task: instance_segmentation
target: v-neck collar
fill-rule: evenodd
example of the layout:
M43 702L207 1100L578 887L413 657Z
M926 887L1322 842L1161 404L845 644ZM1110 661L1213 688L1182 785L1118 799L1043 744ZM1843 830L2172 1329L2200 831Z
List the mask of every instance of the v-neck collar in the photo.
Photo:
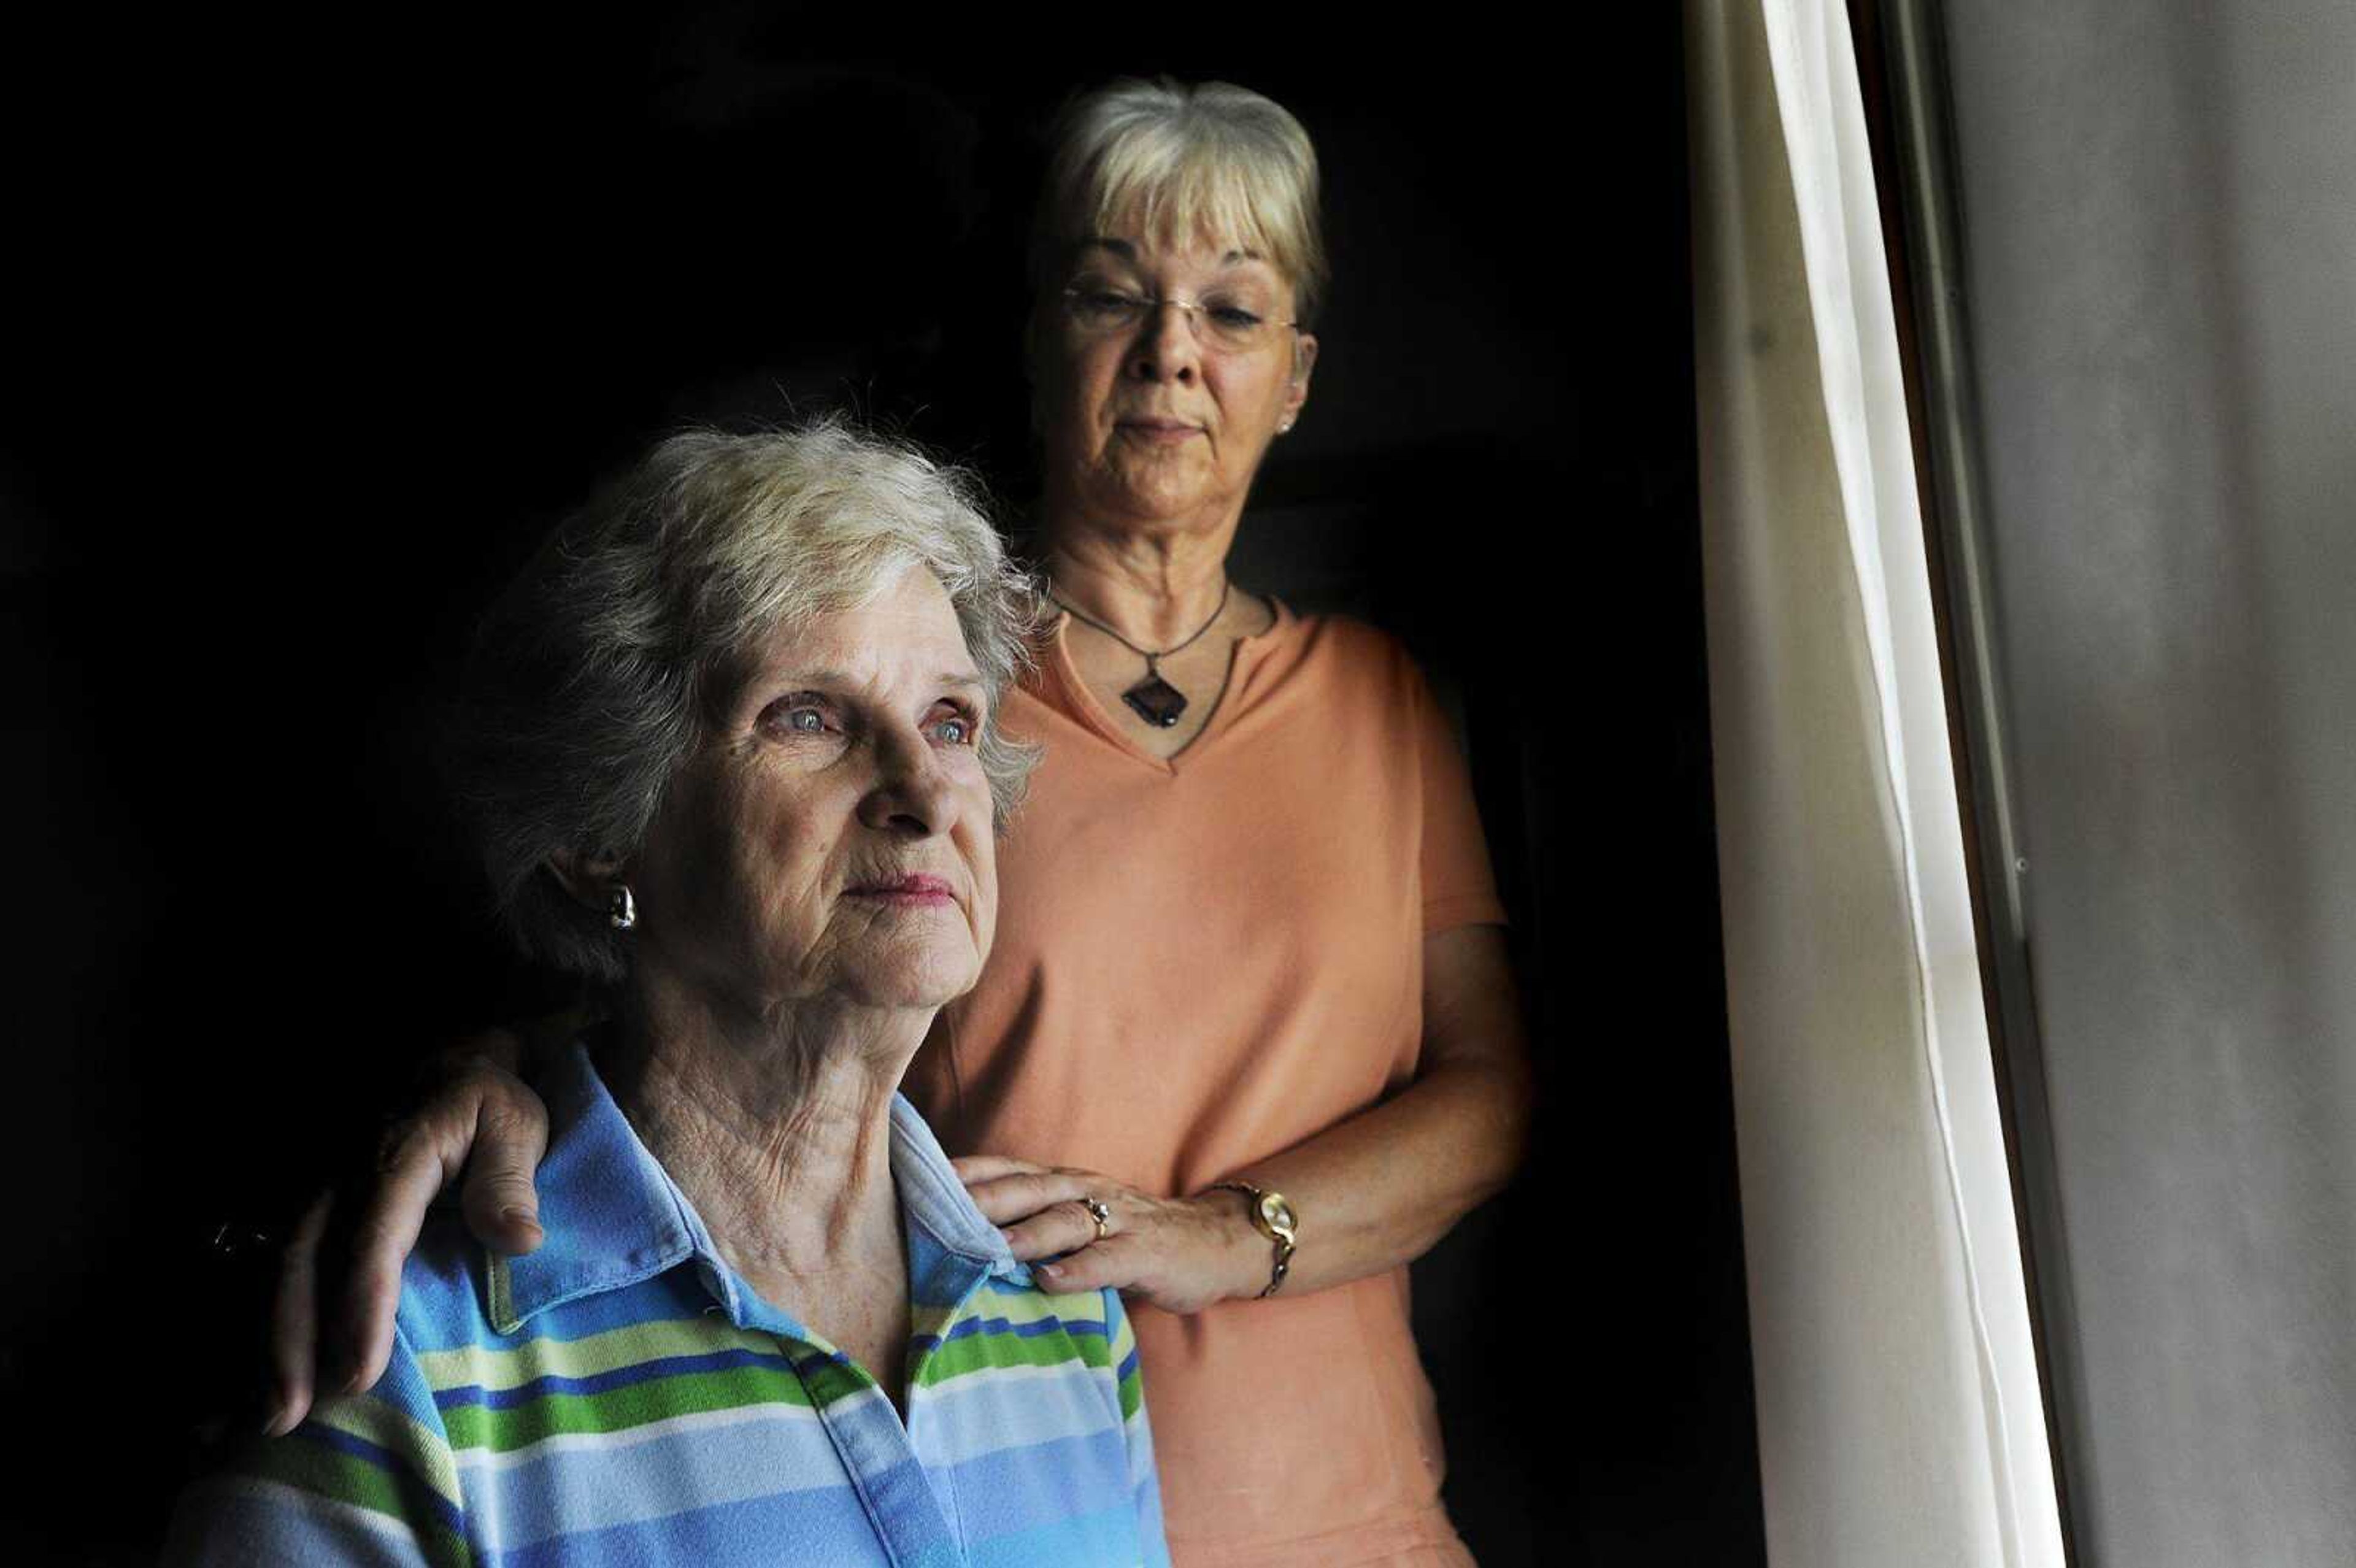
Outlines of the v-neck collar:
M1138 744L1098 699L1071 656L1066 635L1074 618L1067 611L1059 613L1042 667L1042 673L1060 689L1067 714L1137 763L1172 777L1193 764L1235 718L1248 677L1269 648L1298 624L1299 618L1279 596L1267 595L1275 615L1268 628L1236 639L1211 717L1193 739L1170 757L1160 757Z

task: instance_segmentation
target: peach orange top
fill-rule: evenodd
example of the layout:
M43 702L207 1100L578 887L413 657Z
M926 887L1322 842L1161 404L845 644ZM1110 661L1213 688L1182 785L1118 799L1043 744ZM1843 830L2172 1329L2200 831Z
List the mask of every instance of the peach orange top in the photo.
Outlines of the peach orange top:
M1419 673L1397 642L1360 623L1295 615L1280 604L1272 627L1237 645L1226 691L1206 729L1173 761L1159 760L1128 743L1086 689L1057 633L1033 680L1008 700L1001 722L1046 751L1001 858L1001 923L984 976L912 1067L905 1088L949 1147L1096 1169L1157 1194L1189 1194L1327 1129L1412 1079L1422 1037L1422 942L1430 933L1503 919L1461 755ZM1433 1402L1410 1338L1405 1268L1322 1292L1225 1303L1191 1317L1134 1310L1173 1552L1180 1564L1466 1561L1437 1500L1442 1467ZM1318 1245L1313 1203L1300 1213L1304 1257Z

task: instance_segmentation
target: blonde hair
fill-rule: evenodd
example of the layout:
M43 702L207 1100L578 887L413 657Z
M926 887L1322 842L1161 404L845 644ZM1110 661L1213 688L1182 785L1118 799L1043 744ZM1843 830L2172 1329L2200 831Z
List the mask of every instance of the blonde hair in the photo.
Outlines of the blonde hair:
M1120 80L1074 100L1059 117L1031 244L1034 289L1052 287L1074 244L1132 223L1160 242L1183 241L1202 234L1240 246L1274 267L1293 287L1296 317L1304 326L1312 320L1330 279L1320 216L1320 178L1314 148L1300 123L1284 108L1260 94L1221 81L1188 86L1166 78L1152 81Z

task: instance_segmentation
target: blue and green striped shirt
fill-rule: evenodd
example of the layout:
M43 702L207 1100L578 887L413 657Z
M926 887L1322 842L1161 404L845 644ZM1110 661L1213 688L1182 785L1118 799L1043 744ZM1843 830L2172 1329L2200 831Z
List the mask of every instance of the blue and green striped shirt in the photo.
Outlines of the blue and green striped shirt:
M970 1201L923 1120L903 1100L894 1106L892 1160L906 1233L912 1311L905 1422L867 1374L792 1316L758 1297L726 1264L691 1205L636 1136L578 1047L545 1087L555 1133L540 1179L548 1241L525 1258L489 1258L454 1225L437 1224L407 1267L391 1367L369 1394L327 1402L288 1438L256 1445L234 1469L198 1487L184 1505L170 1556L207 1563L860 1564L1167 1564L1160 1504L1132 1333L1116 1292L1044 1295Z

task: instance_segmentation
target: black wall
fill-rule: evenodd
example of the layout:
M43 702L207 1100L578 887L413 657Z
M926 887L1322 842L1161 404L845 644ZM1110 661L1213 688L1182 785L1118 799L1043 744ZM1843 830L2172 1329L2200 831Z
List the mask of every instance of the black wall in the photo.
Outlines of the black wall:
M1407 637L1458 701L1529 988L1547 1099L1527 1178L1417 1268L1419 1324L1450 1429L1451 1508L1485 1563L1762 1560L1715 910L1694 492L1680 63L1676 16L1587 24L1580 55L1511 38L1190 41L1176 23L1012 50L743 6L634 24L502 29L397 12L220 31L27 27L10 43L8 421L0 472L0 709L17 845L8 919L15 1233L0 1390L53 1435L12 1528L42 1559L141 1560L198 1417L237 1381L243 1308L197 1243L224 1214L273 1219L368 1131L417 1056L473 1022L528 1013L545 994L500 954L424 758L471 615L553 518L648 439L689 417L770 418L843 404L980 466L1015 512L1032 483L1020 356L1022 237L1042 127L1067 91L1119 73L1230 78L1272 94L1301 116L1325 158L1336 283L1310 409L1266 471L1237 561L1244 583L1372 617Z

